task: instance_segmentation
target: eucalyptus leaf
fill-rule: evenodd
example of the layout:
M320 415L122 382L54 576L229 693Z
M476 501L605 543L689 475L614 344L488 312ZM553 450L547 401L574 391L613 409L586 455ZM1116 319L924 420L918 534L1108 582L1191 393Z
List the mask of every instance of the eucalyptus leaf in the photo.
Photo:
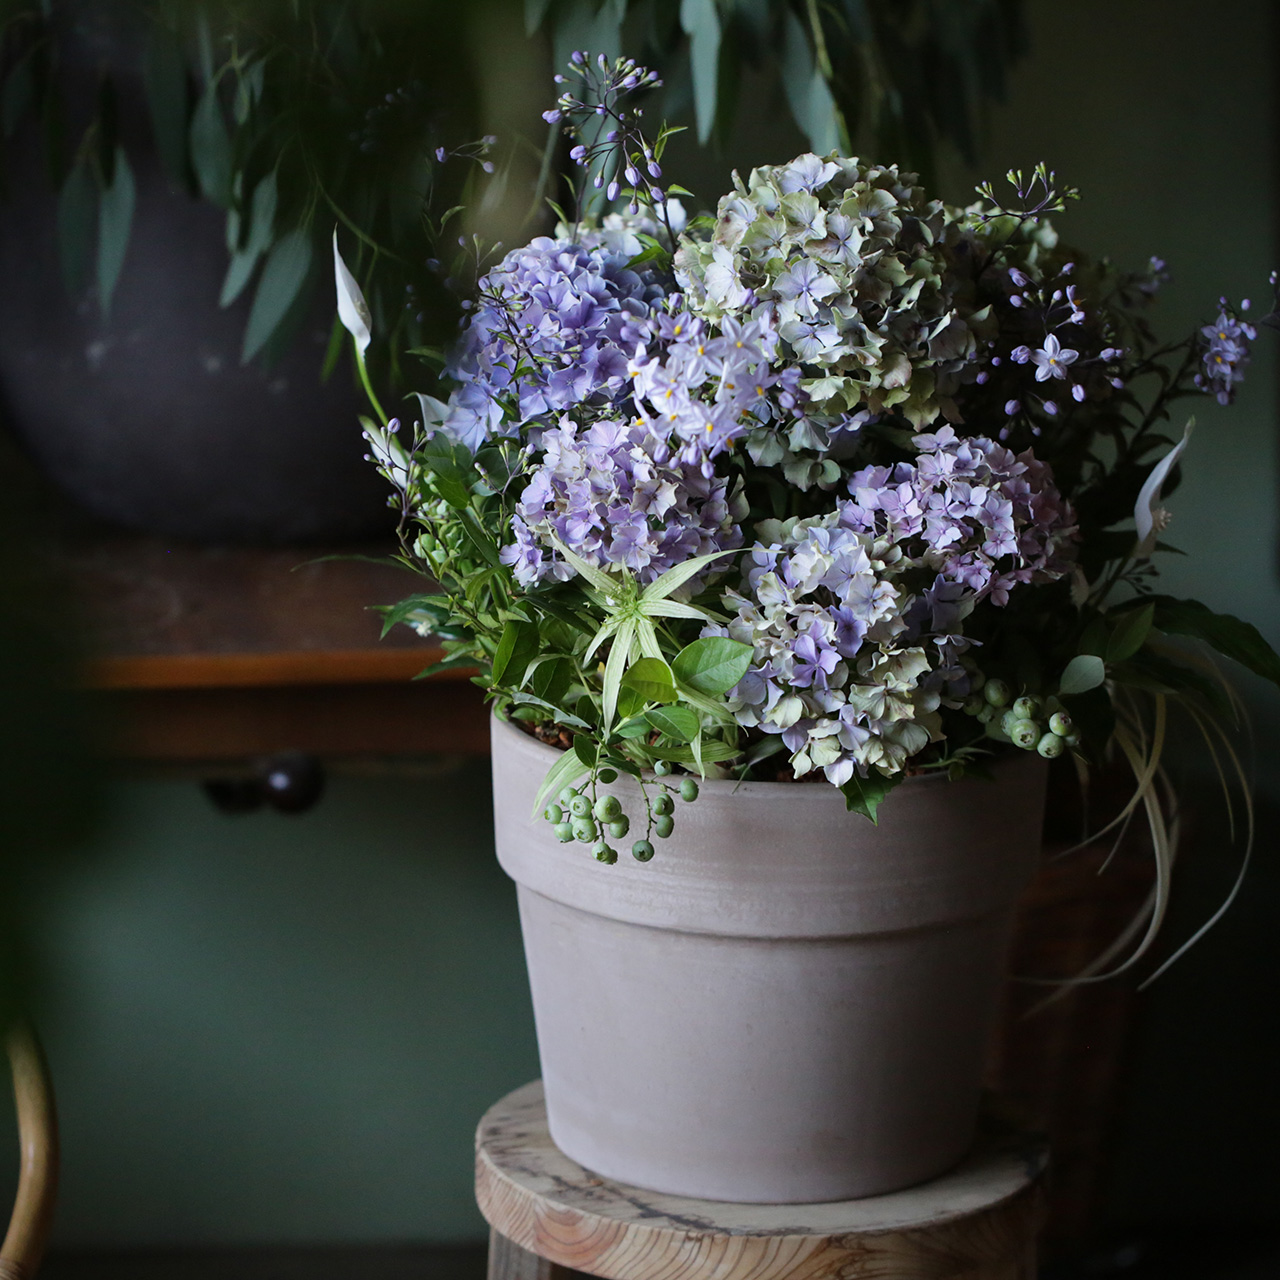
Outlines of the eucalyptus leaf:
M1102 685L1106 677L1106 666L1101 657L1089 654L1079 654L1067 664L1060 681L1058 693L1063 696L1071 696L1087 692Z
M104 316L109 313L111 301L122 270L127 251L136 203L136 188L130 164L122 146L116 147L112 184L101 192L98 209L97 282L100 306Z
M189 134L191 160L202 195L225 209L232 202L232 187L233 145L224 120L218 96L216 81L211 80L206 86L193 113Z
M98 215L98 189L88 171L87 164L82 160L71 169L58 196L56 216L58 248L64 283L70 295L77 295L86 286Z
M278 198L276 174L274 170L262 178L255 188L250 203L249 228L244 244L234 248L219 299L220 307L230 306L239 296L248 282L261 256L271 244Z
M715 122L718 99L718 81L721 35L720 22L715 0L681 0L680 13L681 27L690 38L690 63L693 82L695 110L699 143L705 143L709 138Z
M714 697L725 694L739 682L749 668L753 655L752 646L723 637L705 637L694 641L679 652L672 661L671 668L677 682L707 696Z
M256 290L245 333L242 352L242 363L247 363L262 349L288 314L306 283L312 260L311 240L301 228L296 228L276 242L266 259Z

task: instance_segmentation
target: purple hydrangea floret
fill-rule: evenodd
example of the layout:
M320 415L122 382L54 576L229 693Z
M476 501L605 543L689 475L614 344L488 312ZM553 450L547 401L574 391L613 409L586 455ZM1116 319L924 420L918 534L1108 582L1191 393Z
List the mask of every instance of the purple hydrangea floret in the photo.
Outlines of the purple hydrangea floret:
M741 547L743 539L738 522L746 513L724 477L703 475L700 469L678 459L665 439L652 433L644 424L605 419L582 428L567 417L542 435L543 459L533 468L512 520L515 541L502 549L501 557L525 589L548 579L569 579L575 572L554 550L553 537L593 565L604 568L623 566L647 584L666 570L702 554ZM695 577L684 594L695 592L703 580Z
M591 247L541 236L510 254L480 281L477 305L445 370L457 383L441 427L472 450L492 436L517 434L523 424L582 405L604 410L629 393L628 354L621 341L626 323L646 317L663 290L648 274L628 268L629 255L602 244ZM503 410L515 406L514 418Z

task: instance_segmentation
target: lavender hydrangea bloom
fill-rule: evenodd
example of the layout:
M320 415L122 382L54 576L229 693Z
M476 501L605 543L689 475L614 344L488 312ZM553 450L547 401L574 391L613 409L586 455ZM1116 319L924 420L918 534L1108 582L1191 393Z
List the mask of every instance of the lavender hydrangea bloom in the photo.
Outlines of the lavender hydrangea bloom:
M1232 402L1235 387L1243 381L1243 371L1250 359L1249 345L1256 337L1256 329L1234 315L1225 298L1221 298L1219 316L1214 324L1203 326L1201 332L1205 342L1202 360L1203 370L1195 376L1195 385L1208 394L1213 394L1219 404L1225 406ZM1242 304L1242 309L1248 309L1248 301Z
M899 463L895 468L869 467L854 474L849 481L850 502L841 505L841 522L862 533L889 538L913 563L936 572L942 581L962 585L972 603L989 598L996 606L1005 604L1016 585L1051 582L1070 570L1077 533L1073 510L1053 484L1051 469L1028 450L1019 455L985 437L959 437L949 425L936 432L915 436L914 443L921 451L914 463Z
M646 316L663 291L650 276L627 268L629 255L611 248L606 235L594 246L540 237L510 254L479 283L478 303L445 370L457 383L441 427L472 450L490 436L514 434L523 423L581 405L606 408L628 394L627 353L620 340L627 322Z
M906 617L913 599L897 581L899 557L889 542L851 529L834 514L802 521L764 522L759 530L767 540L755 545L743 591L727 591L724 604L737 612L727 626L708 626L702 634L726 635L754 647L752 667L731 693L729 705L739 724L782 736L797 776L818 769L837 787L873 768L892 775L940 732L940 693L926 681L935 664L926 640L912 634Z
M738 441L760 432L775 432L797 413L799 368L778 362L779 332L767 317L744 321L725 317L717 327L687 311L677 295L645 321L632 324L625 335L636 344L629 368L637 414L655 435L671 440L683 465L698 467L707 479L714 475L714 460Z
M542 435L543 459L533 470L513 518L515 541L501 550L502 561L511 566L520 585L528 589L548 579L568 580L575 571L553 552L553 536L595 566L625 566L645 584L672 567L700 555L742 546L742 534L737 522L746 514L738 494L729 492L725 477L711 476L675 457L668 442L640 422L629 424L611 417L581 428L567 417ZM685 594L696 592L704 579L694 578Z

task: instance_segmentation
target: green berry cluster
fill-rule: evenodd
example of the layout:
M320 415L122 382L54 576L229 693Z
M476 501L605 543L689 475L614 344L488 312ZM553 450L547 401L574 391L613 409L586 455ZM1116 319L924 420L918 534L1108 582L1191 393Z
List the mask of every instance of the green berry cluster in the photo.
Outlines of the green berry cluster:
M1066 749L1078 745L1079 736L1070 717L1056 697L1043 698L1024 695L1015 698L1011 687L1003 680L996 678L984 680L980 673L974 673L973 690L965 699L962 709L985 725L987 736L1000 741L1007 741L1024 750L1035 751L1044 758L1053 759L1063 754Z
M561 843L576 841L590 845L597 861L611 865L618 861L618 852L608 841L624 839L630 832L630 821L616 796L607 793L597 795L597 784L615 782L617 775L613 770L600 770L579 787L565 786L543 814ZM639 780L647 809L646 837L632 843L631 854L637 861L646 862L653 858L655 850L650 837L668 838L674 830L675 795L687 803L696 800L699 793L698 783L691 777L680 778L678 787L663 780L671 774L671 765L659 760L654 767L656 781Z

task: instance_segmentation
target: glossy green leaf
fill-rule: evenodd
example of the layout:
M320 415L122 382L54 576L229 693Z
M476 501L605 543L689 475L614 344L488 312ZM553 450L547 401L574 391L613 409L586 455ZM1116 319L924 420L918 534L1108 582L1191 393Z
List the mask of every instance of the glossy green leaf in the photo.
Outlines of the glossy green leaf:
M471 458L465 447L451 439L442 432L437 432L432 438L424 443L416 456L417 460L431 475L435 490L443 500L456 509L466 509L470 500L470 488L474 475Z
M538 631L533 624L513 620L505 624L492 662L491 673L492 682L495 686L504 684L517 688L521 686L530 661L536 656L538 647Z
M1216 613L1199 602L1159 596L1152 599L1155 609L1154 625L1163 632L1188 636L1204 641L1222 655L1240 664L1259 676L1280 687L1280 658L1254 626L1231 615Z
M665 706L652 709L645 713L645 718L650 725L665 737L677 743L691 743L700 732L701 723L696 713L687 707L679 706Z
M665 661L650 657L642 657L633 664L622 678L622 686L635 692L646 702L668 703L676 700L677 696L671 669Z
M1064 697L1084 693L1102 685L1106 677L1106 667L1102 659L1096 655L1086 654L1079 654L1067 664L1060 681L1058 693Z
M706 637L693 642L678 653L671 663L673 673L678 683L687 686L699 693L713 697L725 694L742 679L750 665L754 653L751 646L723 637Z
M109 313L111 301L126 257L136 202L136 188L130 164L122 146L117 146L115 155L112 184L101 192L98 209L97 283L100 303L104 316Z
M302 229L296 228L276 242L268 255L256 290L245 333L242 354L242 364L256 356L285 319L306 283L312 260L312 250L309 237Z
M861 778L855 773L841 789L846 799L847 810L861 814L869 819L873 824L878 825L878 810L885 797L904 779L901 773L888 778L872 768L866 778Z
M1127 610L1114 617L1112 630L1107 643L1106 658L1108 663L1121 662L1135 654L1144 644L1151 630L1156 606L1149 603L1140 608Z

